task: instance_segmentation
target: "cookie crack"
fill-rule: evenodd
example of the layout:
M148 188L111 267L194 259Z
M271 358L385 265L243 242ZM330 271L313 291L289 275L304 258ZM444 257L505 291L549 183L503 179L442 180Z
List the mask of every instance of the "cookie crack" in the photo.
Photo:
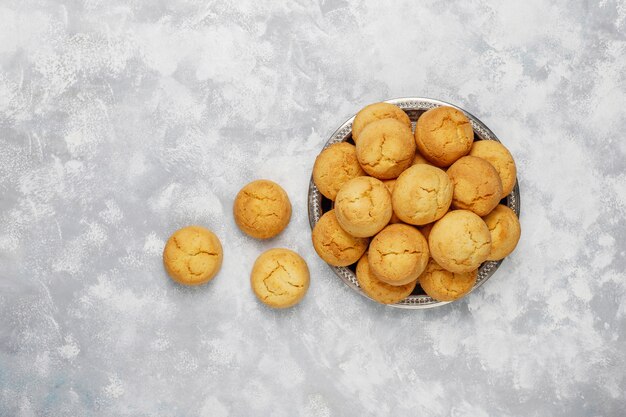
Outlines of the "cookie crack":
M277 201L277 198L273 198L269 196L262 196L252 192L248 191L243 191L244 195L248 196L250 198L261 201L267 201L265 200L273 201Z

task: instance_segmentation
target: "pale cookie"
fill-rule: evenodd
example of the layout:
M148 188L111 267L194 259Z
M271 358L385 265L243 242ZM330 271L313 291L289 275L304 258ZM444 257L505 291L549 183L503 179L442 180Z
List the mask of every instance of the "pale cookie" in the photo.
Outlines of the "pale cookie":
M350 234L356 237L369 237L375 235L387 225L392 215L391 197L385 185L378 179L363 176L351 180L344 184L337 195L334 208L337 219L341 227Z
M378 279L392 285L404 285L416 280L426 267L429 257L429 253L427 241L415 227L404 224L394 224L386 227L373 238L368 251L370 269Z
M337 193L343 184L349 180L356 177L366 175L361 167L356 156L356 147L350 143L344 142L339 142L331 145L322 151L316 159L313 169L313 181L322 195L331 200L335 199Z
M163 254L164 266L169 276L178 283L186 285L199 285L210 281L220 270L223 258L223 251L220 241L214 233L200 226L189 226L178 230L169 238L165 246Z
M489 214L483 218L490 231L492 244L490 253L487 259L495 261L503 259L511 253L516 247L521 235L521 229L519 219L513 210L504 205L499 205Z
M450 272L439 265L431 258L425 270L420 276L418 281L422 288L429 296L438 301L453 301L462 297L471 291L477 280L478 272L476 269L470 272L458 273Z
M469 155L481 158L486 160L494 166L500 177L503 190L501 198L505 197L511 193L516 183L516 166L513 157L506 147L497 141L489 140L475 141L470 151Z
M268 180L257 180L248 184L241 189L237 195L234 202L233 212L236 223L241 230L252 237L260 239L266 239L274 237L284 230L289 222L291 215L291 206L287 193L277 184Z
M499 176L496 170L490 163L483 159L472 156L465 156L456 161L447 171L447 173L454 186L452 203L452 207L456 209L464 209L472 211L480 216L485 216L497 206L502 196L502 184Z
M369 105L360 110L355 117L352 126L352 137L354 142L358 143L358 138L362 130L369 124L375 121L383 119L393 119L397 120L412 130L411 121L407 114L399 107L389 103L381 102Z
M415 280L403 285L390 285L378 279L371 271L368 259L368 255L366 252L361 258L357 264L356 271L356 277L360 287L367 296L376 301L385 304L392 304L401 301L410 295L416 286L417 280Z
M433 164L439 167L447 167L470 151L474 138L473 130L469 119L460 111L451 107L444 106L435 108L427 111L422 114L417 121L415 133L415 139L419 152L429 161Z
M255 262L251 274L251 286L258 299L265 304L274 308L286 308L297 304L305 295L308 289L310 280L309 270L305 261L300 255L288 249L276 248L262 253Z
M447 270L458 273L469 272L479 267L487 258L491 249L491 237L488 227L482 219L471 211L463 210L455 210L448 213L433 226L429 236L429 247L432 258L440 265Z
M323 215L315 225L312 234L312 239L314 248L318 255L327 263L334 266L347 266L356 263L366 250L369 242L367 238L360 238L352 236L341 228L336 218L334 210L330 210Z
M419 164L410 167L399 176L395 184L392 196L393 210L403 222L415 225L424 225L432 222L442 217L448 210L452 199L453 191L452 183L444 171L431 165Z
M390 194L391 195L392 195L396 180L397 179L393 179L391 180L387 180L383 181L383 182L387 188ZM393 213L392 211L392 216L390 222L388 223L393 224L400 223L402 222L397 216L394 211Z

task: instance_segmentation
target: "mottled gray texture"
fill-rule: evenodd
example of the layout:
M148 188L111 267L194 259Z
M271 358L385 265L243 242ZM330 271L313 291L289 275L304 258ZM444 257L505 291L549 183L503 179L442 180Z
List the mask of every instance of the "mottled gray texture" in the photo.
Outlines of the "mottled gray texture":
M2 0L0 8L0 415L7 416L287 416L396 415L511 416L622 416L626 407L626 112L626 4L622 1L583 2L561 1L488 2L477 1L272 3L250 0L236 2L79 0L56 1ZM307 185L314 158L330 132L364 104L398 96L426 96L454 102L479 117L499 136L517 158L522 195L522 240L492 279L465 300L430 311L402 311L374 304L349 290L312 251L306 208ZM192 222L212 228L222 240L225 253L223 271L209 284L195 290L171 284L161 266L161 250L169 233ZM249 271L258 252L273 246L287 246L302 253L312 272L311 289L301 305L286 311L272 311L257 303L248 285ZM233 198L243 183L262 176L280 182L292 198L294 215L286 232L271 242L256 242L237 231L230 212Z

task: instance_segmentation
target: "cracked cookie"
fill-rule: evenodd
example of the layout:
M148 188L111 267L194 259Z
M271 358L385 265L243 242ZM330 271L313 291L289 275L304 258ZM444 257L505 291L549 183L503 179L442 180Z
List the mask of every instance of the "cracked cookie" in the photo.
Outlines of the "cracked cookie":
M342 229L337 220L334 210L330 210L323 215L316 224L312 233L312 239L314 248L319 256L327 263L334 266L347 266L357 262L367 249L369 239L354 237Z
M431 256L436 262L448 271L459 273L468 272L478 268L488 257L491 250L491 237L489 229L484 221L476 214L467 210L455 210L448 213L433 225L431 229L428 242Z
M383 119L393 119L397 120L412 130L411 121L407 114L399 107L389 103L382 102L369 105L360 110L355 117L352 126L352 137L354 142L357 143L361 131L369 124L375 121Z
M501 181L503 190L501 197L502 199L511 193L516 183L516 166L513 157L506 147L499 142L491 140L482 140L474 143L468 155L481 158L489 162L497 171Z
M339 142L331 145L322 151L316 159L313 169L313 181L322 195L331 200L335 199L337 193L343 184L349 180L356 177L366 175L361 167L356 156L356 147L346 142Z
M337 195L334 208L336 217L342 229L356 237L369 237L374 235L384 228L390 221L392 213L391 197L386 187L379 179L363 176L350 180L344 184Z
M453 195L453 189L451 181L444 171L434 166L423 164L419 164L410 167L401 174L396 181L392 196L393 210L403 222L415 225L424 225L432 222L440 218L448 211Z
M391 195L392 195L395 185L396 179L391 179L393 180L389 180L383 181L383 182L387 188L390 194ZM398 217L395 212L392 211L392 215L391 219L389 223L392 224L400 223L402 222Z
M453 301L458 299L470 292L476 282L478 274L477 269L468 272L460 273L451 272L445 269L438 264L431 258L425 270L417 280L426 294L438 301Z
M307 264L301 256L291 250L280 248L275 248L262 253L255 262L251 274L251 286L254 293L261 302L273 308L288 308L298 303L304 296L308 290L310 278Z
M447 171L447 173L454 186L452 202L452 207L458 209L463 209L472 211L480 216L485 216L497 206L502 196L502 184L499 176L496 170L490 163L483 159L472 156L465 156L456 161Z
M509 207L502 205L498 205L493 211L483 218L489 229L491 236L491 251L486 259L496 261L502 259L509 255L516 247L521 235L521 229L518 217Z
M404 285L416 280L426 267L429 257L429 253L427 241L415 227L404 224L394 224L386 227L373 238L368 251L369 265L372 272L378 279L391 285Z
M200 226L189 226L178 230L169 238L164 248L163 257L164 266L169 276L178 283L186 285L201 285L211 280L221 268L223 257L223 251L220 241L214 233Z
M418 152L416 152L415 156L411 165L415 165L422 164L432 165L431 163Z
M461 111L451 107L444 106L428 110L421 115L417 121L414 135L416 144L419 151L428 161L439 167L447 167L470 151L474 138L473 129L469 120Z
M236 223L242 231L252 237L260 239L266 239L274 237L284 230L289 222L291 215L291 206L287 193L277 184L268 180L256 180L246 185L240 190L235 199L233 208L233 212Z
M410 295L416 286L417 279L403 285L390 285L378 279L371 271L368 259L368 255L366 252L361 258L357 264L356 271L356 277L359 284L364 293L374 300L384 304L392 304L401 301Z
M415 143L413 139L411 129L404 124L394 119L381 119L368 124L362 131L356 146L356 154L359 162L365 172L373 177L381 179L394 179L413 163L415 155Z

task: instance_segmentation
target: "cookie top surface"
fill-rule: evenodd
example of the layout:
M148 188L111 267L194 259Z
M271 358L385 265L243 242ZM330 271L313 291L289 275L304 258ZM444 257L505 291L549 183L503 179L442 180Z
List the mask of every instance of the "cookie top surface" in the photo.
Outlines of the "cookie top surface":
M358 161L356 154L356 147L350 143L344 142L340 142L331 145L322 151L316 159L313 169L313 179L315 184L322 195L331 200L334 200L338 191L344 183L351 179L365 174Z
M500 260L509 255L516 247L521 235L521 228L519 220L514 211L505 205L498 205L493 211L483 218L489 229L491 234L492 245L488 260Z
M478 273L476 269L468 272L460 273L454 273L449 271L438 265L436 261L431 258L428 263L425 270L420 276L418 281L424 291L432 298L439 301L453 301L458 299L469 293L475 284L477 279Z
M403 285L390 285L378 279L371 271L368 259L368 255L366 252L358 262L356 269L356 277L359 284L364 293L374 300L384 304L392 304L401 301L410 295L415 288L417 279Z
M335 201L335 214L341 227L350 234L357 237L369 237L374 235L387 225L392 215L391 197L386 187L380 180L370 177L357 177L345 183L340 190Z
M454 186L452 204L452 208L470 210L480 216L486 215L498 205L502 195L502 186L500 178L496 170L490 163L483 159L472 156L465 156L456 161L447 171L447 173Z
M289 222L291 215L291 204L285 191L277 183L267 180L256 180L246 185L240 190L235 199L233 209L234 218L239 228L245 233L255 238L261 239L265 239L273 237L283 231Z
M406 113L399 107L390 103L380 102L378 103L370 104L358 112L352 124L352 136L355 143L357 143L361 132L367 125L375 121L383 119L393 119L397 120L408 127L411 131L412 128L410 119Z
M178 230L168 239L163 252L163 259L165 268L171 278L178 283L186 285L199 285L210 281L217 273L221 267L223 256L222 246L216 235L206 228L199 226L189 226Z
M500 176L503 190L501 198L505 197L511 193L515 185L517 172L515 162L511 154L505 146L499 142L491 140L483 140L474 142L468 155L482 158L492 164Z
M318 255L327 263L334 266L347 266L357 262L366 250L369 242L368 238L359 238L351 235L342 229L335 215L335 210L330 210L323 215L315 225L312 234L312 239L314 248Z

